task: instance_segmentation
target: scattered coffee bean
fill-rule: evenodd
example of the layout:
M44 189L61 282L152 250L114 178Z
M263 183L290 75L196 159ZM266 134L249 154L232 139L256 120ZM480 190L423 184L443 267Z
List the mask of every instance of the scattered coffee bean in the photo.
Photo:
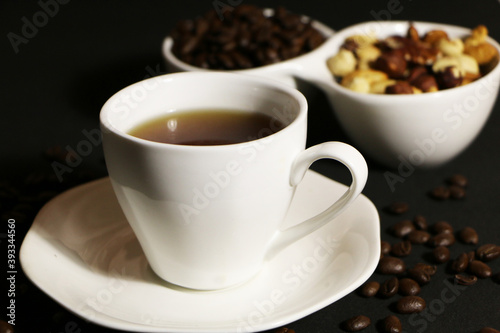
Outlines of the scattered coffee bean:
M381 258L378 264L377 271L382 274L391 274L395 275L400 274L404 272L406 268L404 261L398 258L390 256L383 256L385 257Z
M448 182L450 185L454 185L462 187L466 187L468 183L468 180L464 175L460 174L454 174L454 175L449 178L448 177Z
M468 253L461 253L456 259L452 261L451 266L451 270L456 273L460 273L465 271L467 268L469 264L469 258L467 254Z
M274 333L294 333L296 332L292 329L289 329L285 327L281 327L283 328L279 328L274 331Z
M439 221L432 225L432 229L433 233L437 234L444 233L453 233L454 230L450 223L446 221Z
M14 333L14 329L12 325L7 322L3 320L0 320L0 333Z
M361 286L360 290L360 294L365 297L371 297L375 296L378 292L380 288L380 283L376 281L368 281Z
M415 268L411 268L407 270L407 272L408 276L415 281L420 285L424 285L429 283L431 279L431 275L429 273L422 269Z
M486 327L482 328L479 332L480 333L500 333L500 331L490 327Z
M424 263L416 263L413 268L416 269L422 270L424 271L431 276L433 276L437 271L437 266Z
M385 241L381 241L381 254L385 255L386 254L390 253L391 249L391 244L389 242Z
M399 286L399 282L398 278L394 277L393 277L386 280L380 285L380 289L379 290L378 295L384 298L389 298L393 296L398 292Z
M447 232L443 232L439 234L432 237L428 240L427 244L432 247L445 246L450 246L454 244L455 242L455 236L451 233Z
M392 226L392 230L393 234L397 237L402 238L409 234L411 232L415 230L415 227L412 221L408 220L403 220L396 223Z
M431 197L437 200L445 200L449 198L450 196L450 191L448 187L444 186L436 186L430 193Z
M424 310L426 306L426 303L424 299L418 296L405 296L398 300L396 304L396 309L398 313L405 314L418 313Z
M431 237L431 236L427 231L419 230L414 230L407 234L407 240L411 242L413 244L423 244L427 242L428 242Z
M474 260L476 259L475 251L471 251L467 253L467 255L469 259L469 263Z
M495 259L499 257L500 255L500 246L498 246L494 244L485 244L481 246L476 250L476 252L477 258L482 261L487 262Z
M462 285L469 286L474 284L477 282L477 278L475 275L457 274L455 276L455 282L460 285Z
M388 212L389 212L396 215L400 215L407 212L409 209L409 204L405 202L393 202L388 208Z
M384 333L401 333L402 331L402 326L401 322L398 317L397 317L393 315L390 315L383 319L381 327Z
M353 317L343 322L343 329L348 332L355 332L360 331L370 326L371 322L370 318L366 316L362 315L358 315L358 316Z
M410 278L404 278L399 281L399 293L404 296L414 296L419 294L421 290L420 285L414 280Z
M433 257L435 262L439 263L443 263L447 262L450 258L450 251L447 247L443 246L439 246L433 249Z
M467 244L472 244L474 245L478 243L478 235L475 229L474 229L470 227L465 227L460 231L458 235L460 240L464 243Z
M392 245L392 249L391 250L392 254L398 257L403 257L408 256L411 252L412 249L411 242L407 240Z
M463 199L466 195L466 190L462 187L456 185L452 185L449 187L450 197L450 198L455 199Z
M492 273L492 271L490 267L485 263L481 261L477 260L474 260L469 263L468 268L469 272L479 278L486 278L491 277Z
M413 223L415 226L417 230L426 230L428 229L428 225L427 220L424 216L420 215L416 215L414 218Z

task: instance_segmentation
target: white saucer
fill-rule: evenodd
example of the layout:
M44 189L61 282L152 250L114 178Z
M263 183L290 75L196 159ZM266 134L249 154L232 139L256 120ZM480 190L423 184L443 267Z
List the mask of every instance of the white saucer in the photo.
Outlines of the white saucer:
M200 292L177 287L161 280L150 270L143 253L116 200L108 178L104 178L69 190L49 202L38 214L22 245L20 260L26 275L44 292L74 313L97 324L120 330L143 332L253 332L279 327L308 315L336 301L354 290L370 277L377 265L380 253L379 213L369 199L362 195L339 217L324 227L289 247L265 264L260 273L251 280L237 287L220 291ZM345 191L345 186L309 170L298 188L286 222L286 227L297 223L325 208Z

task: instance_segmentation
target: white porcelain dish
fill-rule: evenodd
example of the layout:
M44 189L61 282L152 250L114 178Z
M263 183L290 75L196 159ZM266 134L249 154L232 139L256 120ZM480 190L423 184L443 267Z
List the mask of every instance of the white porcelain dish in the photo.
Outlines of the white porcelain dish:
M281 326L306 316L331 304L354 290L370 277L377 265L380 253L380 234L378 213L371 201L362 195L340 216L324 227L284 250L265 265L258 275L248 282L233 288L210 292L188 290L167 283L156 276L149 267L137 239L123 216L107 177L67 191L49 202L38 214L21 247L20 260L26 275L44 292L71 311L85 319L100 325L120 330L142 332L254 332ZM309 170L299 187L286 220L287 226L293 225L329 206L332 197L339 197L347 187Z
M357 148L376 161L393 168L434 167L450 161L468 147L478 135L489 117L497 96L500 77L500 65L496 66L489 74L470 84L452 89L417 95L381 95L357 93L343 87L334 80L326 65L327 59L337 53L345 38L357 34L375 33L377 37L382 38L392 35L405 35L410 24L406 21L374 21L351 26L334 33L324 25L319 23L315 26L329 38L317 49L299 57L276 64L237 72L252 75L261 75L294 84L293 78L299 78L315 84L325 92L340 123ZM469 35L471 30L463 27L427 22L412 22L420 34L435 29L441 29L447 32L450 37L463 37ZM163 45L163 55L170 70L175 71L203 70L180 62L171 52L172 42L171 38L166 38ZM488 41L500 51L500 44L488 37Z

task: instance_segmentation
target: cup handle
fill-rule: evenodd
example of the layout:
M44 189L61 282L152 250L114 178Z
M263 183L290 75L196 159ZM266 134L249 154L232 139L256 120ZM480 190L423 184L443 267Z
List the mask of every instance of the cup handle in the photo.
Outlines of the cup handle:
M365 160L361 154L353 147L344 143L338 142L326 142L309 148L299 154L292 165L290 179L290 185L295 186L300 183L309 167L314 161L325 158L333 159L342 163L350 170L352 177L352 183L345 193L327 209L317 215L283 231L278 231L266 253L266 259L269 260L286 247L316 230L329 222L346 209L357 197L362 191L366 183L368 175L368 168Z

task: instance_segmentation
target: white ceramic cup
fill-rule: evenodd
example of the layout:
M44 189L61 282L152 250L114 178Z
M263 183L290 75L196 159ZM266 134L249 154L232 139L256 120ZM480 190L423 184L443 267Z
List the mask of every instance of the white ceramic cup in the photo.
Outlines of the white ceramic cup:
M346 208L361 192L367 180L367 166L363 157L355 148L339 142L323 143L305 150L307 114L307 102L303 95L293 88L273 80L239 74L190 72L165 75L144 80L123 89L110 98L103 107L100 116L105 157L111 181L119 202L144 251L150 265L158 276L174 284L193 289L210 290L232 286L248 280L258 272L263 263L285 247L329 222ZM127 133L139 124L172 112L181 112L194 109L229 109L244 112L263 112L287 124L285 128L271 135L236 144L205 146L194 146L158 143L131 136ZM346 165L352 173L352 184L341 198L332 198L332 206L321 214L282 232L280 228L296 188L311 163L322 158L336 159Z

